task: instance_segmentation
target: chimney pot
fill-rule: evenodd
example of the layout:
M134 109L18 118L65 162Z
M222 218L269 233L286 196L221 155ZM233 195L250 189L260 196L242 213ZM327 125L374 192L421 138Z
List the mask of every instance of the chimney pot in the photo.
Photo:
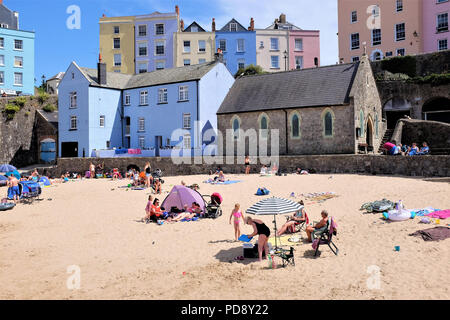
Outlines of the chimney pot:
M184 22L182 18L180 21L180 25L181 31L184 31Z
M179 17L180 15L180 10L178 5L176 5L175 8L175 12L176 12Z
M250 21L250 25L249 29L250 31L254 31L255 25L254 24L254 20L252 17Z
M103 63L101 54L99 54L99 58L98 67L97 71L98 71L97 77L98 79L98 83L101 85L106 85L107 83L107 76L106 63Z
M212 18L212 32L215 32L216 31L216 27L215 18Z

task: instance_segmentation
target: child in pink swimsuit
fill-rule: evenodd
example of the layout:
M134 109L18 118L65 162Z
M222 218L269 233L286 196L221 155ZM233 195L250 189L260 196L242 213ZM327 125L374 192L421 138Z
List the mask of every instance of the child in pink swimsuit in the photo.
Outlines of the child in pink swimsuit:
M235 235L235 239L237 242L241 234L240 229L240 218L245 224L244 217L244 216L240 210L240 204L235 204L235 208L232 210L229 221L230 225L233 217L234 217L234 225Z

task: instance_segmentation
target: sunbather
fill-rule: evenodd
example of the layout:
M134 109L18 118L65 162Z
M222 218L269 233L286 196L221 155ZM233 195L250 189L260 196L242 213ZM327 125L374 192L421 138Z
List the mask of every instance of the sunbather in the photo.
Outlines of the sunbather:
M308 238L308 242L312 242L312 238L313 234L318 233L325 231L325 230L327 226L328 216L328 212L325 210L324 209L321 213L322 219L314 226L308 226L306 229L307 236Z
M293 214L290 218L281 228L277 233L277 236L280 236L285 233L288 229L291 230L291 228L295 227L295 225L302 223L306 221L306 212L304 208L304 204L303 201L299 201L301 206L300 210Z

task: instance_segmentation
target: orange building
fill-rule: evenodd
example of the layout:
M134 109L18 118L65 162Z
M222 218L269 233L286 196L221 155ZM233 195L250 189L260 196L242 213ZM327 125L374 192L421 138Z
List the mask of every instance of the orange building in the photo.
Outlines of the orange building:
M422 17L422 0L338 0L339 56L341 63L346 63L354 61L358 61L366 48L368 56L373 60L378 60L395 56L419 54L423 52Z

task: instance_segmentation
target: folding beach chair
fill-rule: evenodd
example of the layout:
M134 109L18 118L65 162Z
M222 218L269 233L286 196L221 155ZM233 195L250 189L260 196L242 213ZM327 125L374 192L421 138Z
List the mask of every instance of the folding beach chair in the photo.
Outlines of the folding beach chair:
M335 255L338 255L339 250L332 240L333 235L337 235L337 229L336 231L337 226L332 217L328 220L326 227L324 231L313 234L313 237L317 237L313 240L312 248L315 249L315 256L317 256L319 250L319 246L322 244L327 244L331 250Z
M295 266L294 253L293 254L294 248L292 247L291 246L289 250L283 249L278 249L280 250L276 252L276 255L280 257L282 260L282 266L285 267L290 264L293 266Z

